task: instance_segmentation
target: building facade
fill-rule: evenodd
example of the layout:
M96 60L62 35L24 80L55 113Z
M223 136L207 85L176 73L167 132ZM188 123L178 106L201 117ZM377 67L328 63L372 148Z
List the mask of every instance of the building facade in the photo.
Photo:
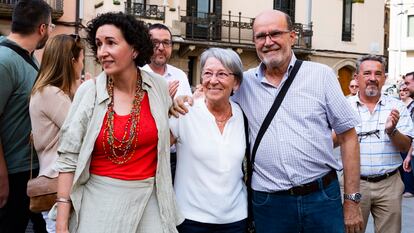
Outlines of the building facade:
M386 2L390 10L390 39L388 51L389 53L389 64L388 66L389 76L394 82L398 82L404 74L414 71L414 0L390 0Z
M59 34L77 34L81 27L79 17L80 11L83 4L83 0L45 0L52 8L52 21L56 26L51 35L50 36L52 37ZM14 4L19 0L0 0L0 33L7 36L10 32L10 28L12 12ZM40 63L43 51L44 50L36 50L35 55Z
M385 0L262 0L258 1L244 0L89 0L51 0L51 5L60 5L57 10L60 14L54 14L54 21L58 26L54 33L78 33L85 38L85 32L80 30L90 20L98 14L110 11L122 11L148 23L163 23L171 29L174 41L172 58L170 63L184 70L188 75L190 84L194 86L200 82L200 72L199 61L200 55L206 48L213 47L232 48L241 56L245 69L257 66L260 62L256 55L253 39L252 24L256 15L265 9L279 9L289 14L294 22L294 27L297 33L297 41L293 48L298 58L323 63L331 67L338 75L344 94L348 94L348 83L352 79L356 66L356 58L364 54L373 54L386 55L385 50L388 39L386 24L387 20ZM95 75L102 70L95 62L92 54L87 50L85 62L85 70ZM0 31L7 33L8 22L0 19ZM1 6L14 0L0 0L0 17L2 16Z

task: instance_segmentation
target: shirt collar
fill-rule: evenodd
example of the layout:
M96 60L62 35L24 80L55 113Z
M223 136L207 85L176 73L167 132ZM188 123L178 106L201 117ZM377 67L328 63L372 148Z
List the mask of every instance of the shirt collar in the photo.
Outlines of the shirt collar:
M97 99L97 100L99 104L109 99L109 95L107 89L107 76L105 72L101 72L96 79ZM152 87L153 83L153 81L150 76L148 72L141 69L139 69L141 74L143 85L142 84L143 89L147 91L148 90Z
M349 97L351 102L355 103L356 104L361 106L366 105L360 100L359 96L359 92L354 96ZM386 99L385 95L381 94L380 98L377 103L378 104L382 105L383 107L386 103L385 104L386 100Z
M262 61L256 69L255 73L255 77L260 80L261 83L265 83L271 85L267 80L266 80L264 71L265 69L265 65ZM281 82L281 85L286 80L292 69L297 59L293 51L292 50L292 55L291 59L289 63L287 72L285 73L283 78Z
M164 77L169 77L173 75L170 71L171 69L170 70L170 65L168 64L166 64L165 71L166 72L162 75L159 76L166 78ZM151 67L150 68L149 64L146 64L143 68L144 70L153 72L154 73L155 73Z

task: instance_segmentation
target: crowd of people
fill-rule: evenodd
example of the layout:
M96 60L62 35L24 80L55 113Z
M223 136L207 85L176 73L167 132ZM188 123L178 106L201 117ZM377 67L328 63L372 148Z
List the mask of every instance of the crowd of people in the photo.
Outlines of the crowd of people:
M50 6L44 0L19 0L14 7L10 34L0 38L0 233L24 233L30 219L36 232L83 233L99 232L146 233L243 233L254 229L258 233L356 233L365 231L369 215L373 216L376 233L401 233L401 207L404 188L399 169L409 174L413 169L412 149L414 106L414 73L406 74L401 91L401 101L380 92L386 79L384 58L374 55L362 56L357 62L355 75L349 86L350 96L344 97L336 75L327 65L297 59L292 49L296 36L290 16L280 11L270 9L257 15L253 24L253 37L257 55L261 62L258 66L243 72L243 64L238 54L231 49L207 48L200 57L201 84L193 95L185 73L168 63L172 53L172 34L167 26L160 24L149 25L123 13L105 13L99 15L87 24L85 42L77 35L63 34L48 38L53 29ZM57 198L52 209L39 213L29 211L30 198L26 195L27 183L32 174L58 179ZM86 41L103 71L96 77L82 81ZM40 66L32 52L44 48ZM335 146L340 146L341 161L334 154ZM31 139L37 156L31 161ZM406 186L405 193L412 193Z

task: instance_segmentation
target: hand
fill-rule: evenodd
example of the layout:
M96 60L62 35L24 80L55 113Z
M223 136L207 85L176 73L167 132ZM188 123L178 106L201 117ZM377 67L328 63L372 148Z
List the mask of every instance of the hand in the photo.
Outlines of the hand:
M202 97L204 96L203 89L202 85L200 84L199 83L196 87L196 89L193 94L193 99L197 99Z
M90 79L94 78L91 73L87 72L86 72L84 76L84 81L90 80Z
M179 114L184 115L188 112L188 108L185 105L186 102L192 106L193 102L193 98L189 96L179 96L174 99L173 100L173 104L171 108L169 110L169 114L172 115L177 118L179 117Z
M6 204L8 199L9 191L9 186L7 170L6 170L5 174L0 174L0 208L4 207ZM4 173L2 172L0 171L0 173Z
M57 222L56 225L56 233L69 233L68 227L66 226L67 227L62 227L58 226Z
M354 202L350 200L344 200L343 210L344 212L344 217L346 233L357 233L361 231L362 231L363 226L363 222L362 213L359 204Z
M410 172L412 171L411 162L412 156L411 154L407 154L407 155L403 162L403 168L405 172Z
M393 108L389 115L385 124L385 130L387 134L388 134L392 133L396 126L399 120L400 114L399 116L399 111Z
M173 97L173 100L177 92L179 84L179 81L177 80L175 80L168 83L168 85L169 93L172 99Z

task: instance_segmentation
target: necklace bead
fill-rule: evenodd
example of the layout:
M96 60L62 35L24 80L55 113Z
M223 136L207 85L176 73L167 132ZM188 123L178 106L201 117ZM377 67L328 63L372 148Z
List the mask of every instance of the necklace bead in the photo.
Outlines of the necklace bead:
M113 95L114 87L113 81L110 77L107 84L108 93L110 98L110 102L108 106L107 115L107 121L104 127L104 139L102 143L104 152L109 160L116 164L123 164L129 161L133 157L137 142L138 142L139 125L141 108L141 104L144 97L145 93L142 89L142 81L139 71L137 74L136 89L132 108L127 121L125 125L123 134L122 138L116 138L114 130L114 118L115 112L113 108L114 106L114 93ZM106 142L109 146L109 152L106 147Z

